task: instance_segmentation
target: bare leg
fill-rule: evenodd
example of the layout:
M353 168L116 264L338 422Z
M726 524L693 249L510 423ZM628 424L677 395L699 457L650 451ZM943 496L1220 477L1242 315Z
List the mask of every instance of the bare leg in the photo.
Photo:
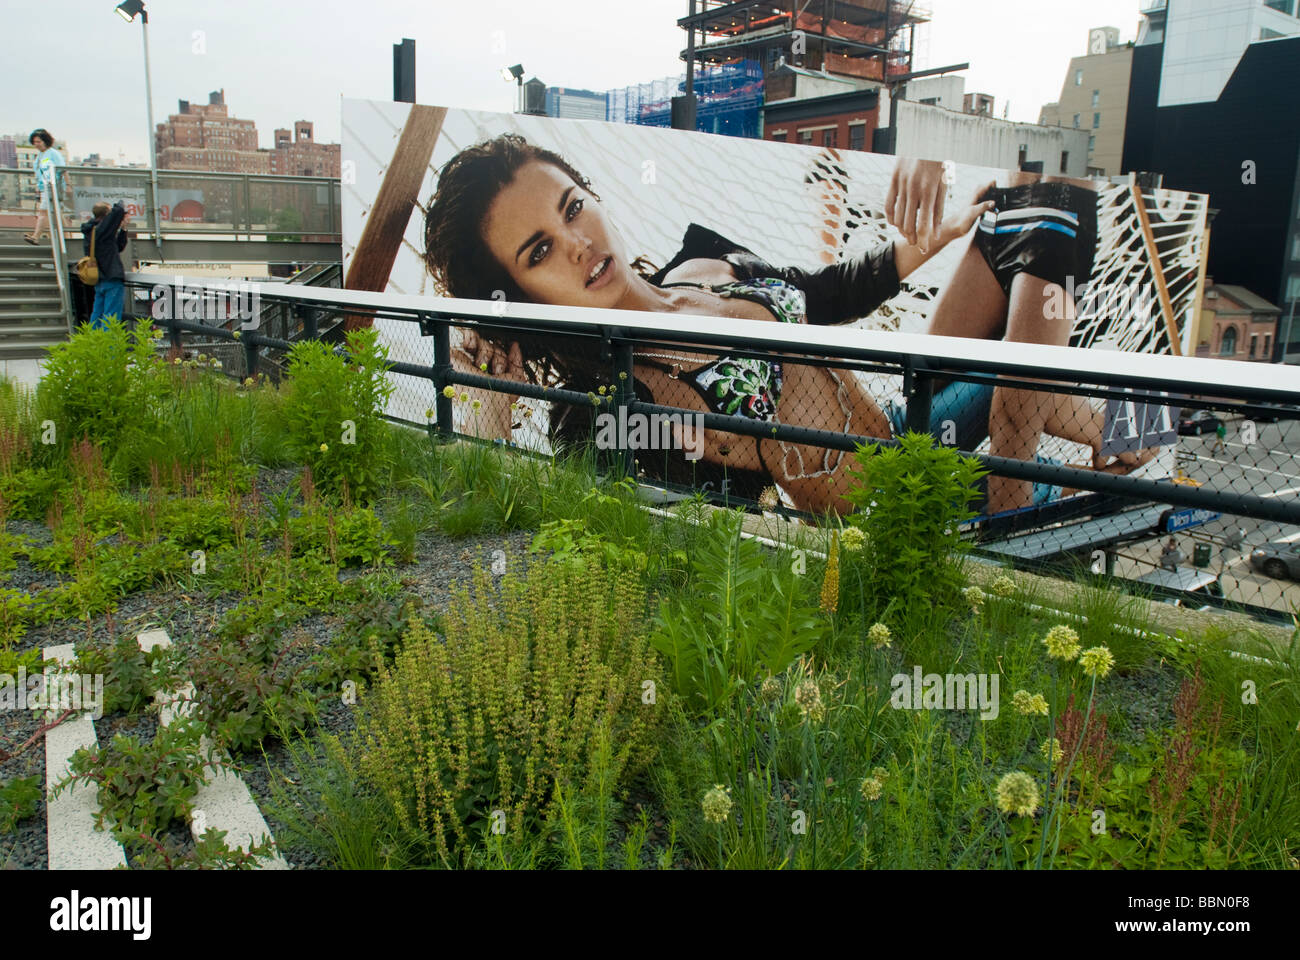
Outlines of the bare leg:
M48 228L48 212L44 209L38 209L35 221L35 226L31 235L39 241L42 235Z
M1061 345L1067 343L1075 318L1074 303L1061 288L1026 273L1020 273L1013 282L1007 336L1009 342ZM1026 461L1033 461L1049 416L1056 407L1057 400L1048 392L998 387L994 392L990 417L990 452L991 456ZM988 511L994 513L1032 505L1031 482L990 475L988 485ZM1066 305L1061 317L1049 317L1045 307L1050 297Z
M984 258L972 241L950 280L939 297L932 315L928 333L932 335L981 339L1000 339L1006 326L1008 300Z

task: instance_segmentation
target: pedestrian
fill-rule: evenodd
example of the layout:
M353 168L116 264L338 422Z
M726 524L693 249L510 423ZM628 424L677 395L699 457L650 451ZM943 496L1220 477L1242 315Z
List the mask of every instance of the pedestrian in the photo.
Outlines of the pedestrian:
M55 191L61 191L64 185L64 175L58 168L65 166L66 162L60 152L54 148L54 140L51 134L42 127L30 133L29 142L40 152L34 166L39 197L34 233L24 235L24 240L33 245L38 244L44 231L49 227L49 198L46 185L53 183Z
M1160 565L1165 568L1172 571L1176 571L1179 564L1182 560L1183 556L1176 543L1175 538L1170 537L1161 554L1160 559Z
M1226 434L1226 427L1223 421L1219 420L1215 429L1216 440L1211 452L1226 452L1226 446L1225 442Z
M94 302L89 323L96 329L105 329L104 318L111 316L121 319L124 306L124 271L120 255L127 242L125 227L130 222L123 203L120 199L111 209L106 202L97 202L92 209L93 218L82 225L84 255L90 256L92 233L94 238L94 255L99 273L99 279L95 286Z

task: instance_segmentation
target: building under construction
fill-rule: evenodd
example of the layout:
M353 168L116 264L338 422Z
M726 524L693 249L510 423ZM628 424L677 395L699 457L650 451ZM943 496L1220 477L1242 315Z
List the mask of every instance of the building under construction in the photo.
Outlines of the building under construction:
M787 66L860 81L865 86L912 74L919 29L931 20L928 6L914 0L690 0L690 13L677 22L687 33L687 47L682 53L689 70L748 59L761 64L766 100L779 100L794 96L795 74Z

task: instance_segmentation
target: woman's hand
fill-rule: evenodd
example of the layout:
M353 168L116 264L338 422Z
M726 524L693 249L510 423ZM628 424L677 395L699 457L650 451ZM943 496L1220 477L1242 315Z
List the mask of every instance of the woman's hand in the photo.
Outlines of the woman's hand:
M943 221L947 187L944 178L944 164L937 161L900 158L895 166L885 204L887 222L900 231L911 246L920 246L924 252L931 248L936 229Z
M470 360L478 372L519 382L526 382L528 378L518 343L513 341L507 350L480 336L472 329L463 329L460 348Z
M937 232L937 248L941 248L949 243L966 235L984 213L994 208L996 202L992 200L980 202L979 198L996 186L996 181L991 181L977 189L970 205L960 209L943 221Z

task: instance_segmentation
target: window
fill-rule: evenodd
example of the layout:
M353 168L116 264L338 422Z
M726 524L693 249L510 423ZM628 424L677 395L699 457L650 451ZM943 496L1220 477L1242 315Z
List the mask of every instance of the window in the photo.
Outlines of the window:
M1092 126L1094 130L1099 128L1101 124L1101 113L1094 113Z
M1300 260L1300 234L1297 234L1293 239L1292 260Z
M1019 149L1018 160L1018 165L1021 170L1024 166L1028 159L1028 152L1027 145L1022 144Z
M1286 34L1264 27L1266 28L1261 28L1259 38L1261 40L1267 40L1281 38L1286 36Z
M1081 114L1073 114L1073 127L1077 129L1080 127L1081 118Z
M822 146L830 148L837 148L837 130L833 129L823 131L823 135Z
M1233 356L1237 351L1237 332L1235 327L1229 326L1224 330L1221 343L1220 356Z
M813 133L809 130L802 130L798 132L799 143L806 145L811 145L813 141Z
M1083 80L1083 69L1077 69L1075 75L1075 86L1082 86Z
M1271 335L1266 334L1264 338L1264 345L1263 356L1267 358L1271 357Z
M850 149L861 151L865 149L865 142L866 124L857 124L849 128L850 138ZM1300 237L1298 237L1297 249L1300 250Z
M1088 148L1090 156L1095 150L1096 144L1096 139L1095 135L1091 136L1090 135Z
M1300 300L1300 275L1289 277L1286 300L1289 303L1294 300Z
M1092 94L1092 105L1095 109L1099 105L1100 95L1100 90L1094 90Z
M1061 156L1060 173L1064 174L1068 172L1069 155L1069 151L1063 151Z
M1295 0L1265 0L1264 6L1273 9L1278 10L1289 15L1293 13L1293 7Z
M1258 336L1257 334L1251 334L1250 341L1249 357L1252 359L1256 358Z

